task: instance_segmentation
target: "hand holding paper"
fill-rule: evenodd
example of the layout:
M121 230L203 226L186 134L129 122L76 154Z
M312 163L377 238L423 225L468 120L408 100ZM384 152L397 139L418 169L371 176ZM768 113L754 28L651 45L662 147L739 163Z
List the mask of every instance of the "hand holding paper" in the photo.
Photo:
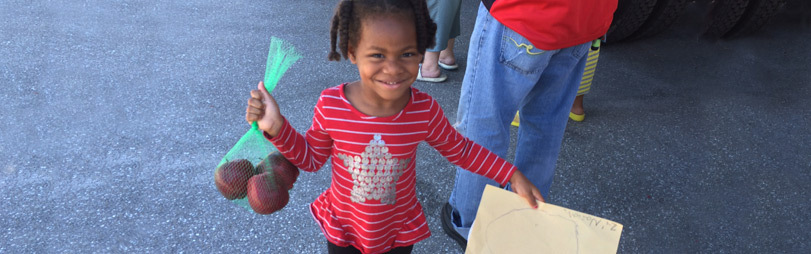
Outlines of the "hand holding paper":
M540 192L520 171L516 170L510 179L510 183L511 187L515 193L527 200L530 206L530 207L537 208L538 206L536 200L543 202L545 202Z

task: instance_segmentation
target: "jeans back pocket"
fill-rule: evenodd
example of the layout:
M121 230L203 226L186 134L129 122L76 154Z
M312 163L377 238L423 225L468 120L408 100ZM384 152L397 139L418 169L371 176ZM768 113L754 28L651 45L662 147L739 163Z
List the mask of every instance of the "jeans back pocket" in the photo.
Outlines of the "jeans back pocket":
M535 74L540 73L544 69L550 58L556 51L548 51L536 48L525 38L508 27L504 27L501 38L500 61L503 64L515 70L524 74Z

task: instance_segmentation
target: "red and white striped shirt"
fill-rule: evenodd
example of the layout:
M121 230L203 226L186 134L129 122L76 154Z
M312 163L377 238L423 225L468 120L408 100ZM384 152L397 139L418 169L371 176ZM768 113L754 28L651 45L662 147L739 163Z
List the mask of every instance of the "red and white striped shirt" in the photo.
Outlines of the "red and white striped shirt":
M395 115L387 117L368 116L356 110L345 97L344 84L323 90L316 107L311 128L302 137L286 120L277 137L266 136L290 162L305 171L318 171L328 159L332 158L332 185L311 204L311 212L328 240L339 246L351 245L366 253L382 253L396 247L413 245L431 235L421 206L416 197L415 187L416 181L415 162L417 145L424 140L452 163L473 172L493 179L503 185L508 182L516 167L458 133L448 121L438 103L427 94L411 87L411 99L402 111Z

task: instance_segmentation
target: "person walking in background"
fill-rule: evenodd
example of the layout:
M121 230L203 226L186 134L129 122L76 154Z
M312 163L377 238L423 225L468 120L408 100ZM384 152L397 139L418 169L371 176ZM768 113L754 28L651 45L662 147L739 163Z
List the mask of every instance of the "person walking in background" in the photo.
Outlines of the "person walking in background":
M451 70L455 70L459 68L454 55L454 47L455 38L460 35L460 29L461 0L427 0L427 5L429 9L431 19L437 24L437 29L435 43L435 47L426 50L417 80L425 82L443 82L447 79L447 75L442 73L440 69Z
M583 74L591 41L604 35L608 29L617 5L617 0L555 0L533 1L511 0L483 0L480 5L468 52L466 72L463 81L455 127L471 139L492 151L500 157L505 158L510 144L510 123L516 111L520 111L520 121L514 163L540 190L544 198L548 197L566 123ZM448 203L441 209L442 226L446 233L465 248L467 235L474 220L485 185L489 184L498 186L496 182L457 168L455 183Z

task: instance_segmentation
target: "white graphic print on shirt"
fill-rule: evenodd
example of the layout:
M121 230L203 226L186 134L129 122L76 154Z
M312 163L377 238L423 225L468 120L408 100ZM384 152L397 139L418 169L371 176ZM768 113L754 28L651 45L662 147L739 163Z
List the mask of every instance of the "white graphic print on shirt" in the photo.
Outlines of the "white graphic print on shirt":
M410 159L399 159L393 158L380 134L376 134L366 147L364 152L359 156L353 156L345 154L338 154L338 158L343 160L343 164L347 171L352 175L353 185L351 200L357 203L364 203L368 200L380 200L381 203L388 204L394 204L396 200L396 184L399 178L410 161Z

